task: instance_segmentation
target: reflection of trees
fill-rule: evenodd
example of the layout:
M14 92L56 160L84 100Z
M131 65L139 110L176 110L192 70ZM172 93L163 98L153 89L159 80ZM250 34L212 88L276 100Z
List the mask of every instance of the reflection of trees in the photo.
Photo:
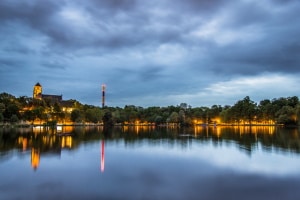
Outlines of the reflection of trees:
M41 127L40 129L36 130L26 128L26 129L21 128L19 129L12 128L8 129L0 129L0 159L6 159L13 156L13 150L15 149L22 153L21 156L25 153L30 153L31 157L31 164L34 169L38 168L40 160L40 157L52 155L56 156L60 156L63 150L74 150L78 148L81 143L92 141L99 141L101 137L102 127L94 127L90 128L78 127L72 127L71 132L59 132L48 127Z
M97 142L102 139L108 141L124 141L126 145L137 144L146 141L153 146L160 145L164 145L173 146L177 143L184 148L189 146L194 141L205 143L211 142L216 145L226 143L236 144L242 150L250 154L260 146L267 151L271 150L286 151L300 153L300 137L298 129L290 128L291 129L269 126L253 127L249 126L231 127L197 126L193 128L187 128L183 129L166 127L138 126L122 126L113 128L105 131L101 126L95 126L87 127L79 126L77 127L69 127L68 132L60 132L50 129L41 129L35 132L31 129L0 129L0 159L13 155L11 150L16 149L19 151L29 151L33 148L38 149L41 156L47 154L60 155L62 150L72 150L77 149L82 143Z
M300 145L299 130L296 128L289 128L291 129L269 126L254 127L248 126L242 126L240 127L219 127L215 128L211 127L202 128L197 131L197 138L201 140L211 140L215 142L233 142L237 144L241 148L245 150L250 152L256 149L259 143L262 147L265 150L277 149L283 151L291 151L296 153L300 153Z

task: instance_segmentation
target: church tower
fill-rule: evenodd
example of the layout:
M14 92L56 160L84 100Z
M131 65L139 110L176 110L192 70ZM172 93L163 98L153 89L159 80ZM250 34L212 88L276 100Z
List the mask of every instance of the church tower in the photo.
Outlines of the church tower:
M42 99L42 87L39 82L34 86L33 91L33 99Z

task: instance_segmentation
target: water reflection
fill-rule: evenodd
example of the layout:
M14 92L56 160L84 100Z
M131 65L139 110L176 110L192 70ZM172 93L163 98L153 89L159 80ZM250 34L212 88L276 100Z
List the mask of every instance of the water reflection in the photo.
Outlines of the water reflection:
M204 140L212 140L217 143L228 142L233 142L237 144L241 150L245 150L249 154L258 147L260 143L262 146L263 150L267 151L274 150L278 150L284 152L291 152L298 153L300 152L299 135L299 128L286 128L271 126L252 126L229 127L220 127L195 127L194 130L195 137Z
M101 142L101 154L100 161L101 159L100 163L101 163L100 165L100 169L102 173L104 172L105 164L105 151L104 153L105 149L105 142L103 139Z
M40 161L40 150L38 149L32 148L31 151L31 165L34 170L36 170L38 168Z
M16 129L14 128L0 129L0 199L30 199L165 199L169 198L176 199L295 199L300 198L299 186L300 182L300 141L298 128L287 129L278 127L241 127L201 126L185 129L166 127L128 126L105 130L101 127L75 127L69 126L56 129L45 127Z
M249 156L260 147L264 151L282 153L287 152L296 154L300 154L300 144L299 129L295 128L290 129L272 126L253 126L229 127L199 126L189 129L167 128L169 127L157 128L150 126L133 126L117 127L112 130L103 130L103 127L85 127L63 126L55 129L47 127L19 128L12 128L0 129L0 160L4 155L8 157L14 148L22 152L31 151L31 167L35 170L39 167L40 159L44 155L52 154L60 156L61 151L77 149L81 144L90 141L100 141L100 170L104 173L105 151L105 140L112 141L124 140L125 146L137 145L142 143L144 139L150 139L148 142L152 145L161 145L162 139L170 148L176 144L180 144L182 148L189 148L193 141L198 141L204 144L211 142L216 145L229 144L234 145Z

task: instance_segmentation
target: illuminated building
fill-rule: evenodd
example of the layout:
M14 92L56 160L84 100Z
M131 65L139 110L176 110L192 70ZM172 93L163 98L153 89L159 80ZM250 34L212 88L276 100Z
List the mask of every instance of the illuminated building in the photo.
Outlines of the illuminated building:
M34 86L33 91L33 98L36 99L42 99L42 87L39 82Z
M39 82L34 86L33 93L33 98L36 99L47 99L51 101L55 101L59 102L62 101L62 95L55 95L43 94L42 91L42 87L40 83Z
M62 95L42 94L42 90L43 92L41 84L39 82L34 86L33 91L33 99L45 100L49 101L52 105L56 103L57 103L62 107L62 111L71 113L74 107L74 101L70 100L63 100Z

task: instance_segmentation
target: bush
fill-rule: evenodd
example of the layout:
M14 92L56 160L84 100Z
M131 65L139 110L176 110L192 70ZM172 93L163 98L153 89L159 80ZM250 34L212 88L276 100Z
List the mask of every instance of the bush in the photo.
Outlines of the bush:
M11 123L15 123L19 121L19 117L18 119L17 114L16 116L15 114L11 116L10 121Z
M3 122L4 118L3 114L1 112L0 114L0 122Z

